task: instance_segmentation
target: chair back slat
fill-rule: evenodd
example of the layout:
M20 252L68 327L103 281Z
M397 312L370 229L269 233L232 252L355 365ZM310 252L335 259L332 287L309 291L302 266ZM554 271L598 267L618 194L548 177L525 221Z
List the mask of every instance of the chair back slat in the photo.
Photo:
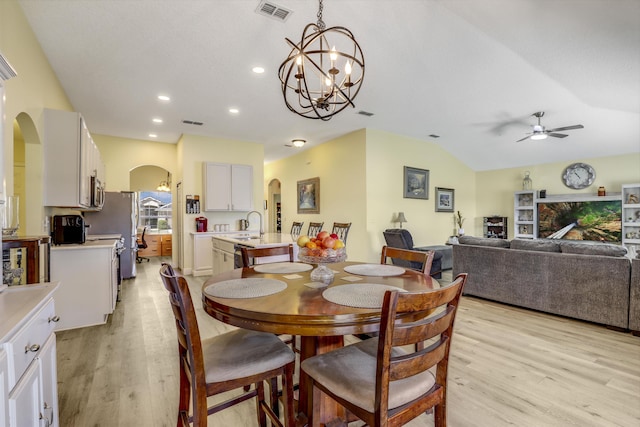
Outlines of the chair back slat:
M418 251L396 248L388 246L383 246L381 254L381 264L386 264L388 259L391 258L393 264L398 265L415 270L420 271L424 274L430 272L435 254L435 251Z
M347 239L348 235L351 225L351 223L340 223L334 222L333 225L332 229L332 233L333 233L337 234L339 239L343 241L346 244Z
M396 347L408 345L426 341L445 332L453 320L452 318L455 316L455 309L452 307L447 307L446 309L433 316L408 324L405 323L396 325L392 339L392 346Z
M389 381L397 381L415 375L431 368L443 360L447 353L449 337L444 336L432 344L424 350L417 352L405 357L390 357Z
M293 222L292 225L290 232L291 235L300 235L301 233L302 227L304 223L305 222Z
M263 248L255 248L241 247L241 255L243 267L249 267L255 264L256 259L270 256L285 255L289 255L289 262L294 262L293 251L293 245L289 244L288 246L271 247Z
M309 237L316 237L318 233L323 230L322 229L324 224L324 222L310 222L309 225L308 229L307 234Z

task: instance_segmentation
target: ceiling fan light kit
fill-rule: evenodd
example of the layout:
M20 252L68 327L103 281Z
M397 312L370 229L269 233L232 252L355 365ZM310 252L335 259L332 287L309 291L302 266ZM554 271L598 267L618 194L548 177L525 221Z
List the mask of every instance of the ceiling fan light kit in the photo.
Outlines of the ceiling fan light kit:
M310 23L304 29L300 42L296 44L287 38L285 39L292 48L288 56L279 68L279 76L284 100L289 110L305 118L327 120L348 106L355 107L353 102L359 91L363 81L365 68L362 50L349 29L342 27L326 28L322 18L323 0L319 0L318 20L316 24Z
M540 122L541 117L543 117L545 113L542 111L531 114L531 116L537 118L537 124L532 126L532 132L525 137L515 142L522 142L527 139L536 140L541 140L545 139L549 136L559 138L564 138L569 135L558 133L557 132L584 128L584 125L575 125L556 128L547 130Z

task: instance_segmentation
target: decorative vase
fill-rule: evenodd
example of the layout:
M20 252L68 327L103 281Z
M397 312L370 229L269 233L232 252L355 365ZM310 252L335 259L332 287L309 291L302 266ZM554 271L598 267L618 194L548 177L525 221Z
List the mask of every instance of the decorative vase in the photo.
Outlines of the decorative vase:
M459 228L458 231L458 236L463 236L465 231L464 228Z

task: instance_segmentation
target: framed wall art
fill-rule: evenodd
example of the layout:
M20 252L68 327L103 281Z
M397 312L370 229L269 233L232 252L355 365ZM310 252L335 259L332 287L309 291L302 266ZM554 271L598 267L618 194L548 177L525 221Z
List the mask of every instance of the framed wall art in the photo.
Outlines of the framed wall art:
M404 168L404 198L424 199L428 199L429 177L429 170L420 169L406 166Z
M435 195L436 212L454 212L454 189L436 187L435 191Z
M300 181L297 182L297 199L298 197L297 206L298 206L297 210L298 214L316 214L320 213L319 205L320 203L320 190L319 177L309 179Z

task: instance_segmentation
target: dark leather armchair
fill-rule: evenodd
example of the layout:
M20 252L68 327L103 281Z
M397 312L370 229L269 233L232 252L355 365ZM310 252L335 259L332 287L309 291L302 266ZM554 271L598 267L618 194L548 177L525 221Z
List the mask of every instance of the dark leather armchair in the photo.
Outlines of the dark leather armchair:
M420 251L430 250L426 248L414 247L413 240L411 234L407 229L386 229L383 233L387 246L395 248ZM441 266L442 262L442 254L437 252L436 251L430 272L430 276L436 279L440 279L442 275L442 270ZM393 264L416 270L421 270L423 266L416 262L393 258L392 259Z

